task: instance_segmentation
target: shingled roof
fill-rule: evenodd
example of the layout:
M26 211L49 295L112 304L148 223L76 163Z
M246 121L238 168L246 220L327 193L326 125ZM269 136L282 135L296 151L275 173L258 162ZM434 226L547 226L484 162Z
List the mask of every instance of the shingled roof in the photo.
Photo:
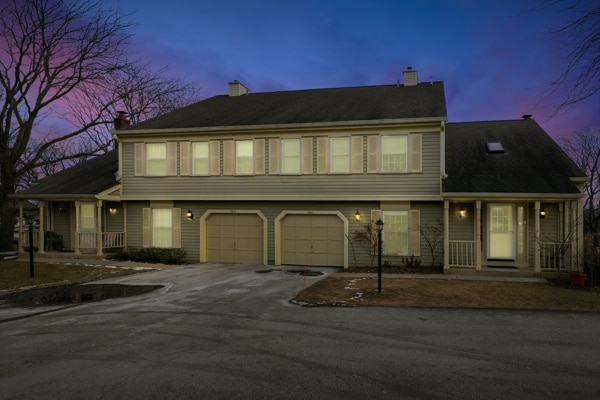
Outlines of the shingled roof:
M59 196L70 197L81 197L87 195L93 196L102 192L117 184L115 176L118 170L118 152L114 150L104 154L93 158L80 163L42 179L39 183L29 188L14 195L15 198L42 198L49 195L55 197Z
M446 171L448 176L443 182L443 192L448 193L488 193L575 194L579 192L570 178L586 176L547 133L532 119L478 122L452 123L446 124ZM487 146L491 142L500 143L504 151L489 152Z
M241 126L338 122L423 118L435 118L446 119L447 115L443 82L438 82L418 84L414 86L388 85L336 88L254 93L238 96L218 95L124 129L124 130L153 129L168 129L206 127Z

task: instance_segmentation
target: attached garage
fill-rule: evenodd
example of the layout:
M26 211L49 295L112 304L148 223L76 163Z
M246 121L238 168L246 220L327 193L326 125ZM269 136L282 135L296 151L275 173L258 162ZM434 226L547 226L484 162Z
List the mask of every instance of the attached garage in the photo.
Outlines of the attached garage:
M201 261L205 262L226 263L266 264L265 236L266 228L264 217L258 213L227 211L229 212L210 212L203 219L202 227L204 240L201 247L206 251L202 252Z
M285 213L278 218L279 227L278 231L279 249L279 264L288 265L331 266L345 266L347 247L345 239L346 221L337 213Z

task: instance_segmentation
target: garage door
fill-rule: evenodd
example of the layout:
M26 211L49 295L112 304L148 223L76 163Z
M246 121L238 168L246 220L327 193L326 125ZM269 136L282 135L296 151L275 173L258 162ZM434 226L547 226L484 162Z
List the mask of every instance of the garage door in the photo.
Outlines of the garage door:
M207 262L232 263L263 264L263 246L264 242L263 231L263 221L257 214L212 214L207 220Z
M336 215L323 215L319 214L301 215L290 214L284 217L281 222L281 264L296 265L329 266L344 266L344 222Z

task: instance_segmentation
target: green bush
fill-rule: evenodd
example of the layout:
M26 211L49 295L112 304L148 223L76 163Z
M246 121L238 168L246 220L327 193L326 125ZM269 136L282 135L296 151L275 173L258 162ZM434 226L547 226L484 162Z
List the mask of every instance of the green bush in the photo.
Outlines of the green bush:
M158 248L154 247L146 248L139 248L129 247L112 257L113 259L125 261L131 261L151 263L178 264L184 263L184 258L186 254L185 250L173 248Z

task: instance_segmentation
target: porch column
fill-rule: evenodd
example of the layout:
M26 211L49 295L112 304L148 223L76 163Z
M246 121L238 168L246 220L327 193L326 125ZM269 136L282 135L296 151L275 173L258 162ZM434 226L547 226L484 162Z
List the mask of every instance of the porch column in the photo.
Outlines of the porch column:
M474 234L475 238L475 250L474 248L475 256L475 264L476 270L482 270L482 253L481 248L482 250L481 241L481 201L477 200L475 204L476 205L475 220L475 230Z
M96 237L97 255L99 256L103 255L103 251L102 246L103 248L102 231L103 233L102 224L102 200L97 200L97 232Z
M79 233L80 225L80 201L75 201L75 241L74 239L75 252L76 256L81 254L80 249L80 237Z
M534 205L535 235L535 243L534 266L534 273L541 273L540 256L540 208L541 204L540 201L535 201Z
M571 265L576 265L578 271L583 271L584 243L583 220L583 200L572 200L573 208L575 211L575 215L571 222L576 225L572 228L575 232L574 239L574 245L576 252L572 251L572 257L574 257L574 264Z
M445 199L444 204L443 216L444 238L444 262L443 269L448 271L449 267L449 201Z
M38 241L38 253L41 254L45 254L45 238L44 231L45 233L44 224L45 202L43 201L39 201L39 229L38 236L39 234Z

